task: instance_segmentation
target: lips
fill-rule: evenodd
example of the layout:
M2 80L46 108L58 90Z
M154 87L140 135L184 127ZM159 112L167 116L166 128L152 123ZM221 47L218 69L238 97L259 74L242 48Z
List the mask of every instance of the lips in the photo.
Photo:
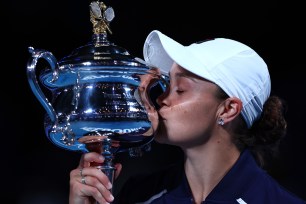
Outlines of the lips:
M164 115L163 117L165 110L164 112L162 108L158 110L158 116L159 120L165 120Z

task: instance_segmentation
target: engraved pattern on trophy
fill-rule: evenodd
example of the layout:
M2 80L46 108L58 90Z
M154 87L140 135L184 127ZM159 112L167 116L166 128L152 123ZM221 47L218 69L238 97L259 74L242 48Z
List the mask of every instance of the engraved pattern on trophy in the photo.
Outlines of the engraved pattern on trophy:
M46 50L29 47L31 55L27 65L27 71L28 81L32 91L46 111L43 124L47 138L55 145L66 150L84 152L95 151L105 156L105 162L101 164L92 164L106 173L113 183L114 169L112 161L116 154L122 152L127 152L132 156L141 156L143 152L150 150L150 143L153 139L158 122L156 98L166 90L168 85L166 76L161 74L158 69L150 67L137 58L129 54L127 50L109 41L107 35L112 33L108 25L114 19L114 12L112 7L107 7L103 2L95 1L90 4L90 20L93 26L93 34L90 42L72 51L70 55L64 57L58 61L52 53ZM39 75L36 72L38 60L46 60L49 66L43 68ZM48 99L47 95L52 95Z

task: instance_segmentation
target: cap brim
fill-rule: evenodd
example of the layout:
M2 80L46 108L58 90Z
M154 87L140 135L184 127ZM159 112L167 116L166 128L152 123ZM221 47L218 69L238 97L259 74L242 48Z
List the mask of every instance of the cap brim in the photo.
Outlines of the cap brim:
M188 49L188 47L186 47L163 34L160 31L154 30L148 36L145 42L143 52L144 58L147 63L151 66L156 67L160 69L162 73L167 74L170 70L173 62L175 62L182 67L187 70L193 73L206 79L210 80L209 73L203 74L203 68L200 64L204 64L198 60Z

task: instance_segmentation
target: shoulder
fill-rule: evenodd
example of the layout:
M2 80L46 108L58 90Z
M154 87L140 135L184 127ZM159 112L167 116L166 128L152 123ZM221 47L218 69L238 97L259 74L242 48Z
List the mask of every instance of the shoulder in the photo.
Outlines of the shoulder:
M272 177L267 173L263 170L262 173L258 175L258 176L249 191L248 195L253 198L250 200L256 200L257 203L268 203L275 204L273 203L284 204L306 204L306 202L288 190L280 184Z
M237 162L229 172L223 179L218 186L218 192L221 192L224 196L225 192L230 198L234 194L239 196L248 203L256 203L275 204L273 203L282 204L306 204L305 202L282 186L282 185L257 164L252 155L248 150L245 150ZM230 184L231 188L224 188Z

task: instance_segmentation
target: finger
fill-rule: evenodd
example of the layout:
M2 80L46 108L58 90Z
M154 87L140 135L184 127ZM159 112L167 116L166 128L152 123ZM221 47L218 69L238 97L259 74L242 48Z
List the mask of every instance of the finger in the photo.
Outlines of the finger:
M81 183L86 185L87 184L86 181L86 176L82 176L81 179Z
M69 198L70 202L68 203L97 203L94 201L96 201L101 204L104 203L110 203L112 199L107 199L103 197L103 196L98 189L89 185L85 185L80 183L81 182L74 182L70 184L70 189Z
M81 177L83 177L83 168L81 168L79 172Z
M96 178L96 180L104 186L105 186L106 189L110 190L112 187L112 185L109 179L106 174L104 174L101 170L94 167L83 168L82 173L83 177L88 176ZM91 182L92 185L98 184L95 182ZM80 177L81 179L81 176Z
M96 177L88 176L84 176L83 178L82 176L81 183L85 186L84 190L84 194L90 192L90 195L94 197L97 200L105 200L108 202L112 202L114 198L112 194ZM86 189L87 188L87 192L85 191ZM89 189L88 187L90 187Z
M91 162L103 163L104 161L104 157L101 155L95 152L91 152L83 154L80 160L79 164L79 168L88 167L90 166Z
M74 169L70 171L70 180L73 179L77 179L81 177L80 170L81 169L83 168L76 168L78 169Z
M94 203L93 196L98 190L91 186L82 184L80 181L80 177L81 178L78 174L78 170L74 171L71 171L70 187L69 196L69 203ZM102 196L103 195L100 195L100 203L105 203L105 198L103 201ZM99 196L96 195L96 197L99 197Z

